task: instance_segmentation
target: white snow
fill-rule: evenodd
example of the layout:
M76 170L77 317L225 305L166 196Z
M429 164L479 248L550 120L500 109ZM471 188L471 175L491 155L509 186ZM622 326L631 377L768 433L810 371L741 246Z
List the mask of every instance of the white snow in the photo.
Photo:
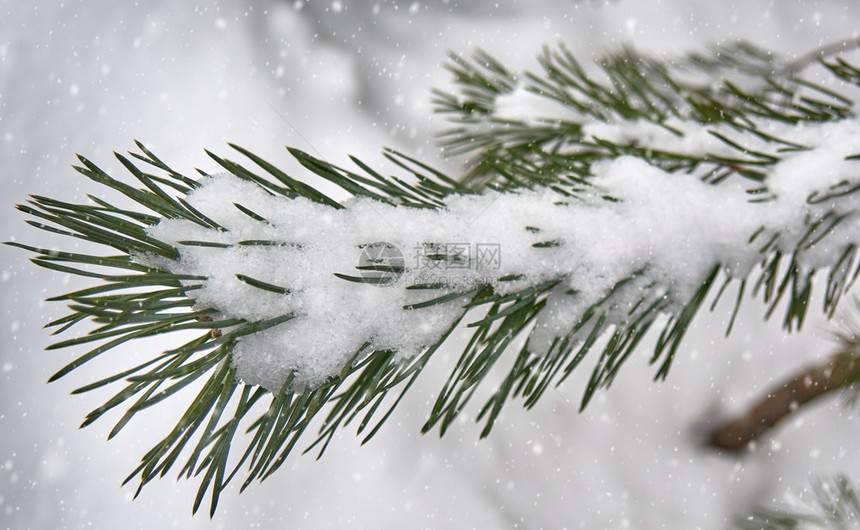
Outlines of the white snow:
M492 116L500 120L519 121L527 124L534 125L549 121L575 121L582 118L580 113L554 99L540 95L529 89L523 84L519 84L513 91L501 94L495 98Z
M207 179L187 200L227 231L208 230L186 220L163 220L150 231L152 236L180 247L180 260L160 262L172 272L208 277L203 289L189 292L201 308L215 308L223 317L259 321L293 313L293 320L240 339L233 356L239 377L277 392L292 371L298 383L316 385L336 374L366 344L370 349L394 350L409 358L438 341L461 315L468 297L416 310L403 307L454 292L468 292L471 285L492 285L497 293L506 294L550 280L561 280L528 343L540 355L577 323L583 311L608 295L617 283L641 272L636 282L616 291L606 316L610 325L636 318L628 313L643 296L642 285L656 283L643 308L663 297L666 313L678 313L715 266L725 264L731 277L744 279L764 256L750 238L754 233L779 234L776 247L788 254L796 249L812 223L830 212L846 217L830 236L796 255L799 265L833 266L849 244L860 244L855 196L813 205L806 198L844 180L855 180L858 162L844 160L860 147L860 123L854 119L797 128L785 125L770 127L768 132L809 150L785 154L766 181L775 199L753 203L746 189L761 186L739 178L719 185L706 184L694 175L669 173L630 156L600 163L595 169L594 190L575 201L550 189L451 197L442 211L391 206L368 198L353 199L343 211L302 198L294 200L264 192L261 187L227 174ZM676 123L686 136L673 141L654 133L660 128L639 123L594 126L614 141L637 140L636 132L644 131L643 146L662 145L665 150L700 156L715 152L707 126ZM405 270L395 283L383 287L346 281L334 273L356 276L362 247L384 241L400 251ZM467 262L441 264L420 255L428 242L450 251L458 244ZM238 274L290 290L285 294L263 290L237 279ZM406 290L406 286L444 281L450 288L438 290ZM482 262L476 249L498 248L499 262ZM231 205L236 199L268 221L258 222ZM187 240L228 244L227 249L183 244ZM242 246L241 241L272 240L281 246ZM534 244L549 241L562 243L558 247L534 248ZM735 142L742 145L753 136L734 134ZM523 279L500 283L499 278L517 275ZM603 195L614 197L618 202L605 201Z

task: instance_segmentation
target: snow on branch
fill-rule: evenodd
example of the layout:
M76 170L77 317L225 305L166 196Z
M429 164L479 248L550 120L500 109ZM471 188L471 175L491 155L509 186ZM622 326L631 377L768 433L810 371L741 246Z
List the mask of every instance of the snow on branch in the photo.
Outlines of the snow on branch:
M741 44L732 52L690 56L678 62L647 57L628 49L603 57L596 72L580 65L566 49L544 52L541 73L514 74L480 51L474 64L452 55L451 69L462 94L436 93L436 105L456 123L441 139L449 153L473 153L471 170L456 180L404 154L386 152L401 176L386 176L355 158L356 170L337 167L292 148L291 153L307 170L343 188L353 198L339 202L239 146L230 146L250 162L240 163L206 152L226 172L195 179L178 173L138 142L139 153L116 155L141 188L116 179L82 156L77 171L139 205L138 211L119 208L101 196L79 205L38 195L20 208L37 228L111 248L110 255L93 255L9 243L35 253L35 265L100 281L97 285L51 299L68 303L72 313L49 324L60 334L87 320L97 327L50 347L93 347L53 375L58 379L119 345L146 337L197 330L200 335L141 364L77 389L80 393L115 384L124 385L115 396L87 416L85 426L121 404L129 407L110 435L115 435L135 414L200 382L199 391L173 429L146 455L132 475L143 485L167 472L183 451L191 453L180 474L202 477L194 510L211 487L213 513L222 489L244 465L248 471L242 488L277 471L307 428L317 428L321 453L337 430L360 416L358 432L372 438L401 398L372 423L389 391L406 392L434 353L461 323L473 334L440 390L424 428L446 430L507 351L508 372L478 414L486 437L504 405L515 397L531 408L549 387L563 382L597 344L601 350L583 394L583 408L599 388L607 387L654 323L661 326L651 360L665 378L688 327L711 292L737 285L735 310L748 293L761 297L772 313L784 303L787 329L803 325L816 272L827 273L824 311L830 316L860 270L860 125L845 94L860 85L860 71L842 58L820 58L816 65L831 77L830 86L812 84L768 54ZM247 425L250 440L245 451L227 463L234 437L248 415L267 399L264 413Z
M138 254L135 261L176 274L207 278L190 295L198 309L213 309L223 318L254 322L292 315L288 321L237 339L232 358L240 379L276 392L292 373L294 384L316 386L341 372L347 363L376 350L395 350L400 358L410 358L439 341L479 291L505 296L552 282L529 336L529 351L543 356L562 340L577 346L593 331L589 325L574 331L588 308L599 308L605 326L623 326L642 317L649 323L661 312L676 317L716 268L732 279L743 280L763 258L778 253L790 257L798 279L797 291L806 292L812 271L836 265L858 242L857 198L852 194L821 201L835 189L859 185L857 161L848 159L860 146L860 123L852 119L802 127L772 126L767 134L804 147L784 156L770 168L764 193L742 181L709 184L689 175L668 173L628 154L595 165L584 189L552 188L447 196L440 208L408 208L361 196L337 208L301 197L291 198L266 192L261 186L228 173L206 178L186 198L188 204L218 225L213 229L186 219L164 219L147 231L150 236L179 250L179 260ZM597 137L619 143L637 139L644 149L654 145L690 156L732 155L732 150L703 125L677 124L682 136L646 123L618 124L594 123L583 128ZM734 134L731 142L741 145L766 143L755 136Z

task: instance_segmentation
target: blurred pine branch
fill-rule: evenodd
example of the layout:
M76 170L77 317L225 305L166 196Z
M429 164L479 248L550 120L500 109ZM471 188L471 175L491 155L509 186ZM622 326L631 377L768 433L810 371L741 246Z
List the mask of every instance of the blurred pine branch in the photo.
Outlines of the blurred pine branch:
M857 528L860 523L860 502L854 485L850 479L843 475L837 475L831 478L820 478L812 481L811 496L806 497L802 496L777 508L759 508L752 515L736 519L736 527L740 530L846 530Z

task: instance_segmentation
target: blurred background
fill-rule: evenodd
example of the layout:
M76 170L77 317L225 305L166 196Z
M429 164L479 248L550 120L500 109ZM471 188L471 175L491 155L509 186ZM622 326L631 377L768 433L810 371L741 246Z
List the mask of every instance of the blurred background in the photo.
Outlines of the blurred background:
M787 338L776 321L762 324L763 308L755 301L746 305L730 339L723 339L728 305L699 319L666 383L654 384L645 349L583 415L576 412L584 381L574 378L528 413L511 403L487 440L470 420L480 407L478 399L444 439L418 433L458 345L440 353L381 433L363 448L350 430L341 432L320 462L296 452L275 476L239 494L235 483L222 495L217 516L190 515L197 484L166 478L148 485L134 502L135 484L119 487L145 452L166 433L193 395L186 393L145 412L109 443L105 439L118 413L78 431L83 416L116 391L71 397L68 392L169 344L151 343L125 348L48 386L47 378L83 351L43 351L52 341L42 325L64 314L63 306L41 301L87 283L30 266L24 251L3 246L0 255L0 524L4 528L344 528L723 528L757 504L778 502L807 488L809 477L841 471L860 478L860 423L835 398L806 409L741 458L718 455L702 447L702 432L715 417L741 409L768 386L830 352L826 324L814 309L804 332ZM295 146L335 163L347 164L349 153L390 172L379 153L382 146L394 147L457 174L460 160L442 160L433 140L445 123L431 112L430 89L450 87L444 55L483 48L513 69L532 68L542 45L563 42L584 61L626 43L660 54L676 54L742 38L792 57L838 39L859 36L860 3L822 0L488 1L308 0L223 0L123 2L100 0L52 2L0 0L0 239L48 247L58 240L27 226L13 207L32 193L79 201L97 189L70 168L79 152L109 171L120 171L111 151L132 150L136 138L179 171L218 170L202 149L227 156L230 140L284 167L296 169L283 146Z

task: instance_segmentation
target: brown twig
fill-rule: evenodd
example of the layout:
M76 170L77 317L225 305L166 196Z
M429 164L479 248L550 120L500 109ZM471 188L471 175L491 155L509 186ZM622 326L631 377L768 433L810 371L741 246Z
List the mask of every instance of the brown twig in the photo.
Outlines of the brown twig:
M824 364L811 367L797 374L788 381L773 388L744 414L720 426L711 433L709 445L718 449L730 451L740 451L772 428L779 422L808 402L856 382L860 376L860 357L853 353L842 352L833 355Z

